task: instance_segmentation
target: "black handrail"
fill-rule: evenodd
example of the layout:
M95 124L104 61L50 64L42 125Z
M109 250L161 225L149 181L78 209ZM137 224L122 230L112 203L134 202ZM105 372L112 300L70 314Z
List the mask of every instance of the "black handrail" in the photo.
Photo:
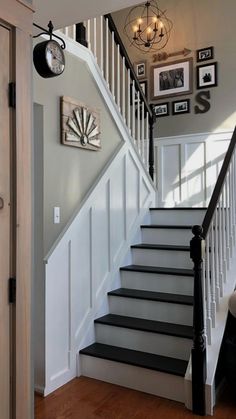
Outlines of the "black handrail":
M204 333L204 307L202 283L203 283L202 266L204 255L205 239L207 235L218 204L227 174L230 163L235 149L236 141L236 128L234 129L231 141L225 156L224 161L213 192L208 208L203 221L202 226L198 225L194 226L192 231L194 236L190 243L190 256L194 263L194 287L193 328L194 332L192 354L192 407L193 413L200 415L206 415L205 398L206 366L206 345Z
M202 235L204 238L206 237L213 218L216 207L220 197L221 192L223 188L226 175L227 175L228 168L235 148L236 142L236 127L235 127L229 146L225 156L223 164L220 172L210 201L202 224L203 231Z

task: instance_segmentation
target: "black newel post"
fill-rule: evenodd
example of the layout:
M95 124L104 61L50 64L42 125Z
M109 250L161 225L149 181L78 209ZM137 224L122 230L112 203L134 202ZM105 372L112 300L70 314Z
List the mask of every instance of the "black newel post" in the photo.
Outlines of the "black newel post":
M152 116L149 115L149 173L151 178L154 179L154 142L153 137L154 139L153 132L154 124L156 120L152 105L150 105L152 112Z
M76 41L81 44L85 46L86 47L88 47L88 44L86 38L86 29L83 23L79 23L77 24L76 25Z
M192 230L194 236L190 242L190 256L194 263L194 297L193 320L193 325L194 333L192 353L192 407L193 413L200 415L206 415L205 406L205 392L206 370L206 346L204 334L204 310L203 301L202 278L202 265L205 247L205 242L202 236L203 230L201 226L195 225Z

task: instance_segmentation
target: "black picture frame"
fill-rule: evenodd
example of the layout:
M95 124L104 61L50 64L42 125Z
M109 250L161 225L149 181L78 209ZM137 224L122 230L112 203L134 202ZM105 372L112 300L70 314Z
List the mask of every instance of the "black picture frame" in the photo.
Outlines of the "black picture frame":
M214 63L210 63L202 65L196 67L197 75L197 89L201 89L214 87L218 86L218 63L216 62L212 62Z
M169 116L169 102L162 102L164 103L153 104L152 107L154 113L157 118L168 116Z
M183 114L190 113L190 99L181 99L183 100L173 101L172 104L172 114L175 115L179 115Z
M210 60L214 59L214 48L212 45L211 47L201 48L203 49L198 49L196 52L196 60L197 62L201 62Z
M147 65L146 60L144 60L142 61L133 63L133 65L136 75L138 79L142 79L146 77L147 77L147 73L146 68Z

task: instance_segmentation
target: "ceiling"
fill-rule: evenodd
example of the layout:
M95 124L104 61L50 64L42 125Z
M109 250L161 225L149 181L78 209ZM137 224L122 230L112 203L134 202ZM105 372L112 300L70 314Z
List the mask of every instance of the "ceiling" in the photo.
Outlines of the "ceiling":
M52 20L53 24L56 29L72 25L73 24L81 22L89 18L103 15L104 14L119 10L141 2L137 0L66 0L34 0L34 3L36 11L34 15L34 22L44 27L46 27L49 21Z

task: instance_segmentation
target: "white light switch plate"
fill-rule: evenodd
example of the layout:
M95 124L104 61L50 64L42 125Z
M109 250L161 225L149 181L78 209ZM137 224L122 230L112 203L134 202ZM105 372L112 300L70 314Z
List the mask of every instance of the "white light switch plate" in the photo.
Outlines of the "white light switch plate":
M54 224L59 224L60 222L60 207L54 207Z

